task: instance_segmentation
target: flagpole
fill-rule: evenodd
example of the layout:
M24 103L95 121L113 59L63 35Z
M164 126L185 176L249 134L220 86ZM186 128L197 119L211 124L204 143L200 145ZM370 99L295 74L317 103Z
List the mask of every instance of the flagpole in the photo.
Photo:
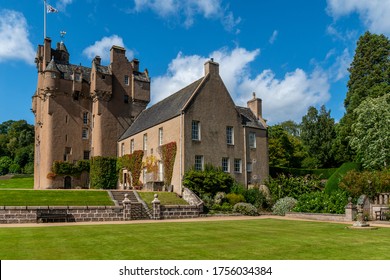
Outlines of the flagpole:
M44 40L46 37L46 15L47 11L45 10L47 10L46 5L46 0L44 0Z

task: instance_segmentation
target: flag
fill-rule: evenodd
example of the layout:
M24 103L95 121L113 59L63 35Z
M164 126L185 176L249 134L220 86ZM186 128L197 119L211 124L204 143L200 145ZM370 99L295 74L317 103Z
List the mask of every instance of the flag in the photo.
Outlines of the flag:
M47 7L47 13L56 13L59 11L53 7L52 6L48 4Z

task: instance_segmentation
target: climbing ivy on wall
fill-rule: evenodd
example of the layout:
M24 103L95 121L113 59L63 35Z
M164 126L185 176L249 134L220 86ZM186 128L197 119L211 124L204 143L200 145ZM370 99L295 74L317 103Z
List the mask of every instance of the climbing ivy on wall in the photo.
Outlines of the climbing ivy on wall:
M136 150L132 154L128 154L121 156L123 157L118 158L118 168L121 173L121 169L124 168L128 170L132 174L133 186L137 186L141 185L140 179L142 168L142 160L144 153L142 150Z
M117 159L112 157L104 157L99 156L95 157L92 157L91 161L90 174L90 182L91 188L98 189L115 189L117 185L118 176L117 167Z
M171 185L172 178L173 174L173 169L176 155L177 147L176 142L171 142L166 144L159 147L158 149L161 159L163 163L164 173L164 184L167 186Z
M80 160L75 163L59 161L55 161L54 160L51 171L53 171L46 176L49 178L54 178L58 175L59 176L80 176L82 172L90 172L90 161L88 160Z

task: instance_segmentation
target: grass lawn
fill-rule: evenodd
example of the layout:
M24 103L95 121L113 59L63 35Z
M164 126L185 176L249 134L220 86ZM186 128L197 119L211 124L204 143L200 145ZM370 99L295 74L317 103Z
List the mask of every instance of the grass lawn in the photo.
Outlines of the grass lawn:
M77 206L114 205L107 192L108 191L88 190L10 190L0 189L0 205L11 206L69 206L67 205Z
M140 191L136 192L138 193L142 200L146 202L149 208L153 207L152 206L152 202L154 199L154 194L158 193L158 198L160 201L162 205L188 205L188 202L181 198L175 193L171 192L145 192Z
M9 179L1 179L0 177L0 189L8 188L15 189L33 189L34 182L34 178L33 175L24 175L20 176L15 176Z
M249 259L290 260L314 260L373 259L386 260L390 259L390 228L381 228L377 230L348 230L341 224L265 219L263 220L196 222L172 223L158 223L115 225L64 226L0 228L0 259L74 259L78 260L89 259L96 260L100 259L113 260L159 260L245 260Z

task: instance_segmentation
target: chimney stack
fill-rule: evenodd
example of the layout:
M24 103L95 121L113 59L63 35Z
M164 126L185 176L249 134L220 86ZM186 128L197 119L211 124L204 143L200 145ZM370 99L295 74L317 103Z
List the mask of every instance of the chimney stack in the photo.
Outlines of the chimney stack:
M257 119L261 119L262 117L262 101L261 99L256 97L256 93L254 91L253 93L253 98L247 102L247 106L254 114L257 118Z
M211 74L209 75L219 75L219 64L215 62L213 58L212 58L204 64L204 67L205 75Z

